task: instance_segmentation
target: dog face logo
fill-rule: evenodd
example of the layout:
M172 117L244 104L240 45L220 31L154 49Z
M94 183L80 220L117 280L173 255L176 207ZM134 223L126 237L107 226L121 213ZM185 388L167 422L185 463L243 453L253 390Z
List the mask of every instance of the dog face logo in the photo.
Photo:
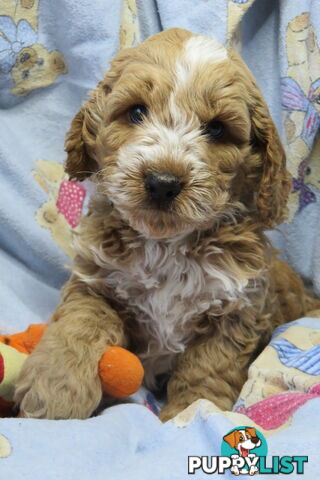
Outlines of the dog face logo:
M231 472L235 475L246 474L253 475L259 472L259 456L265 456L267 447L266 442L262 434L252 427L245 426L243 427L239 427L231 431L223 437L222 454L228 456L232 459L232 463Z
M257 435L255 428L248 427L242 430L235 430L222 438L230 445L230 446L238 451L240 456L245 457L249 454L251 450L261 445L261 441Z

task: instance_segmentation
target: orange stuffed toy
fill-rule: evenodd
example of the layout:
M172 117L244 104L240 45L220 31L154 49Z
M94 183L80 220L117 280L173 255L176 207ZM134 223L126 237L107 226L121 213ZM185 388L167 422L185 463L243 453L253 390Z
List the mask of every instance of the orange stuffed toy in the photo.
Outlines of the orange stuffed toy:
M24 361L27 355L31 353L40 340L47 326L46 324L35 324L29 326L26 331L15 334L9 336L5 335L0 336L0 417L9 416L13 403L14 381L17 377ZM100 360L98 368L100 378L103 392L113 397L120 398L124 398L136 392L140 387L143 379L144 371L140 360L134 354L123 348L114 346L108 348Z

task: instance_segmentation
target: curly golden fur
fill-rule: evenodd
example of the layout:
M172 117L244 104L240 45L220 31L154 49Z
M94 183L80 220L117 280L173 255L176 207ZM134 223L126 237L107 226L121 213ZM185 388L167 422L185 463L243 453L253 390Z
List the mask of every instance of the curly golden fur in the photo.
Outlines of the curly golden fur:
M158 375L170 375L167 388L168 403L160 415L163 420L170 418L199 398L212 399L221 409L230 409L246 377L248 365L268 341L272 330L278 325L299 317L320 304L306 293L301 282L291 269L276 257L264 234L284 218L290 183L285 164L285 155L276 130L255 80L238 55L211 39L178 29L172 29L152 37L137 47L120 52L112 62L111 68L73 120L66 142L66 170L72 179L82 180L89 176L97 183L97 193L93 196L89 212L82 220L73 242L77 253L71 279L64 288L61 302L40 344L26 362L16 389L16 400L26 416L42 418L85 418L95 410L102 397L97 371L98 361L107 345L122 345L137 353L144 363L146 385L156 388ZM145 183L150 180L158 185L180 189L173 194L169 189L170 202L155 202L154 185Z

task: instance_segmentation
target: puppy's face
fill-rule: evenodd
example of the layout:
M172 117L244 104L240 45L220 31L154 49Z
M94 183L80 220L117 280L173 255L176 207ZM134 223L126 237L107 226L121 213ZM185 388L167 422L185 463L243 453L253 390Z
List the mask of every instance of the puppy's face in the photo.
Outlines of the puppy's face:
M239 451L242 456L247 456L250 450L258 447L261 445L261 441L257 435L255 428L248 427L242 430L235 430L229 434L223 437L226 442L233 448Z
M94 171L101 190L106 194L122 217L129 225L149 238L167 238L196 230L209 228L224 217L235 216L240 212L249 211L268 226L281 218L288 190L288 182L283 151L273 124L253 78L240 59L213 39L194 35L184 30L173 29L154 36L139 46L120 53L112 63L112 67L73 122L66 143L68 155L66 169L72 178L82 179Z

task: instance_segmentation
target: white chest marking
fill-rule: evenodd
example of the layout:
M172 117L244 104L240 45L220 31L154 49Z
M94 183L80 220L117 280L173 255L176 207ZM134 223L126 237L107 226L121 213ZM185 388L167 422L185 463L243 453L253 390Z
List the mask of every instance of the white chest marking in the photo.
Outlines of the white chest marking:
M114 270L106 275L106 281L114 290L116 297L124 301L128 307L132 310L141 326L141 335L146 341L148 348L141 356L145 366L147 383L151 386L154 375L165 372L169 369L176 354L184 351L186 345L194 335L194 325L201 315L215 305L218 306L224 300L236 300L242 294L247 282L242 282L230 272L218 270L213 263L204 258L196 258L186 252L185 239L175 239L165 244L152 240L146 240L143 258L123 270Z

